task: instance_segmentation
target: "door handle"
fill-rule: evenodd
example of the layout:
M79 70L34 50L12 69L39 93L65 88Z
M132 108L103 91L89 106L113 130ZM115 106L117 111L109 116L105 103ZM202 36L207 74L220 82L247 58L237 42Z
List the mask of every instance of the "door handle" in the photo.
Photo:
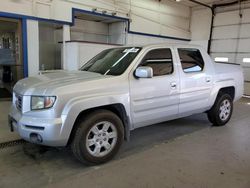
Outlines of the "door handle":
M206 77L206 82L211 82L211 78L210 77Z
M176 82L171 82L170 84L171 88L175 89L177 85Z

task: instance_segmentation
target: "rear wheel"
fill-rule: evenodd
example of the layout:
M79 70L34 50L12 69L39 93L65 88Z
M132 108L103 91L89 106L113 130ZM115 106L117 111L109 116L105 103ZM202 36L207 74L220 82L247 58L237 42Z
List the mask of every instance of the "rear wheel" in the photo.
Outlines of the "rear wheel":
M71 149L76 158L82 162L86 164L98 164L106 162L113 158L118 151L123 141L124 135L123 124L119 117L115 114L109 111L105 110L99 110L90 114L79 123L75 132L73 140L71 144Z
M207 115L210 122L214 124L212 125L218 126L222 126L226 124L230 119L233 111L233 101L230 95L226 94L222 94L218 96L215 102L215 103L212 108L208 111Z

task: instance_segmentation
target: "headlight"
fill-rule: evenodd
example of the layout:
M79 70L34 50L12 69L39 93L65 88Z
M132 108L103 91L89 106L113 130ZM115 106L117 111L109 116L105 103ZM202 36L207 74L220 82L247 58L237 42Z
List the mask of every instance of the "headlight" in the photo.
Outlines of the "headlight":
M54 105L56 98L55 96L49 96L51 97L45 96L32 96L31 99L31 110L35 110L44 109L50 108Z

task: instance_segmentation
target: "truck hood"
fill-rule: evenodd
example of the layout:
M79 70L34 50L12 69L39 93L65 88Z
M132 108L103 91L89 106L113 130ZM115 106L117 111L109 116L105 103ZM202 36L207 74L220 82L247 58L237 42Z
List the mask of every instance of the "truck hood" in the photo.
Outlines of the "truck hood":
M26 78L19 81L15 85L13 90L17 93L23 95L44 95L52 92L52 91L61 87L65 87L67 86L85 82L95 80L102 79L106 77L111 77L109 76L105 76L98 73L82 71L58 71L60 72L52 73L48 73L41 75Z

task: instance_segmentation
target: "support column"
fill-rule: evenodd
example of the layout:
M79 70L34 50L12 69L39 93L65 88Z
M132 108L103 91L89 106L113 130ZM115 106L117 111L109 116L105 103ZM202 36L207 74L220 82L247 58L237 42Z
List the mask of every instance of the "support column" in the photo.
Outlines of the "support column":
M63 69L67 70L67 54L66 47L67 49L66 42L66 41L70 41L70 26L68 25L63 25L63 47L62 54L63 52L62 58L63 56L62 63L62 69Z
M37 75L39 72L39 30L38 21L32 20L27 20L27 45L28 69L28 75L31 76Z

